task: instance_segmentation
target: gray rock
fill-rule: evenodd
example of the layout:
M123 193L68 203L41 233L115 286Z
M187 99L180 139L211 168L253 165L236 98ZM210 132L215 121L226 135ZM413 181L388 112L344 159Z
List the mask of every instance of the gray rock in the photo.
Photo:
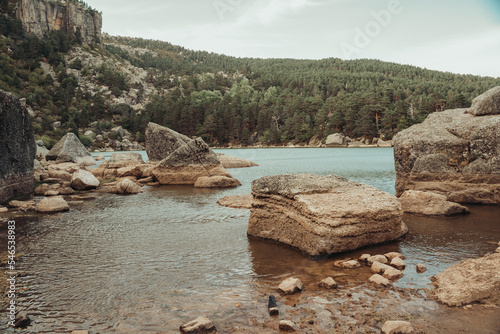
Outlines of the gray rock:
M388 321L386 322L385 322L382 328L382 333L385 334L410 334L414 333L414 330L411 324L411 323L404 321Z
M491 89L479 96L474 99L471 106L470 111L474 116L493 115L500 115L500 85Z
M37 144L36 153L36 159L39 160L44 160L49 152L49 150L43 146L38 146Z
M26 108L21 106L19 99L14 95L0 90L0 203L18 194L28 194L32 192L34 184L34 173L33 164L36 153L36 146L32 124Z
M346 146L349 144L349 140L343 135L339 133L335 133L328 136L325 142L325 145L328 146Z
M47 161L54 160L58 162L72 162L80 164L89 165L96 164L89 152L74 133L68 133L57 143L55 144L46 156Z
M407 233L407 227L402 221L402 213L401 206L397 198L372 187L337 176L323 176L308 174L290 175L267 176L252 182L252 193L254 198L247 233L252 236L273 240L293 246L313 256L349 251L365 246L397 239Z
M136 162L140 164L144 164L144 161L141 154L139 153L113 153L110 158L109 162L112 163L117 163L128 162L126 163L132 162Z
M146 132L146 151L150 160L153 161L160 161L168 157L178 149L190 142L192 139L186 136L176 132L168 128L150 122L147 127Z
M500 114L477 117L470 114L468 109L457 109L433 113L422 123L413 126L397 134L394 139L394 151L396 171L396 193L399 197L407 190L415 190L438 193L446 196L448 201L466 203L500 204L500 138ZM489 93L481 97L484 104L493 104L497 103Z
M213 334L217 332L216 328L212 322L208 318L203 316L204 317L199 317L194 320L189 322L185 324L180 327L180 333L185 334Z

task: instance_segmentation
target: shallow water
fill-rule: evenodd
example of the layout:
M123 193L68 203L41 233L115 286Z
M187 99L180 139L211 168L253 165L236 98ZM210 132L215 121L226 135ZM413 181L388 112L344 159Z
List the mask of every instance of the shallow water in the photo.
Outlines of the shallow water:
M266 314L265 297L283 278L293 275L302 279L308 288L327 276L333 276L341 284L362 284L370 274L366 268L347 272L333 267L334 260L369 253L402 252L407 258L405 275L396 286L420 289L428 287L430 277L462 259L481 256L496 249L492 242L500 241L499 208L483 206L471 207L472 215L450 218L404 217L411 232L399 241L322 259L314 259L294 249L274 243L247 237L246 230L249 214L248 210L238 210L217 206L216 201L223 196L249 193L251 181L265 175L292 173L338 174L370 185L393 194L395 177L392 148L361 149L261 149L217 150L226 154L246 158L258 163L259 167L229 170L244 185L236 189L224 190L197 189L187 186L147 187L145 193L132 196L100 195L98 200L86 202L66 213L17 218L18 252L24 253L17 268L23 275L19 288L24 289L18 302L34 316L34 324L27 330L15 331L22 333L66 333L76 329L86 329L102 333L115 332L130 333L139 332L162 333L177 332L180 325L204 313L225 327L230 323L251 326L252 320ZM418 262L430 268L426 273L419 275L413 270ZM3 315L0 328L6 326Z

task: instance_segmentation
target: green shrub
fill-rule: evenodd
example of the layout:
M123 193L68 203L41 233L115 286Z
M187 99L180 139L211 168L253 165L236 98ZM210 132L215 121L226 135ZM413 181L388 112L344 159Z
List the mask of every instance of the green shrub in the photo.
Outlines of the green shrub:
M88 137L90 136L80 135L79 138L83 145L87 148L92 146L93 142L92 138Z
M50 150L56 143L56 140L53 139L48 136L45 135L41 137L40 140L42 140L45 147Z

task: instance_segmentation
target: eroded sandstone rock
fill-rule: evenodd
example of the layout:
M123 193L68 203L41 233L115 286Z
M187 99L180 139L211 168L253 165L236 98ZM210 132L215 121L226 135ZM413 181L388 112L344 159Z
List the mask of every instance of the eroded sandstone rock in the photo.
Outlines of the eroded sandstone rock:
M401 206L397 198L372 187L337 176L323 176L308 174L290 175L267 176L252 182L253 201L248 229L249 235L278 241L295 247L311 255L321 255L348 251L368 245L394 240L407 233L408 229L403 222Z
M435 193L411 190L408 190L403 193L399 199L402 205L403 211L407 213L435 216L448 216L460 214L465 214L470 212L468 208L457 203L448 201L446 196Z

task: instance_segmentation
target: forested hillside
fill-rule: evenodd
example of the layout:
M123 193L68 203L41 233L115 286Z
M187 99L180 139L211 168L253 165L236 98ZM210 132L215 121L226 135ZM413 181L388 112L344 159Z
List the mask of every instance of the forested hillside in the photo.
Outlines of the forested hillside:
M500 85L500 79L446 73L373 60L345 61L333 58L321 60L267 59L237 58L200 51L193 51L165 42L104 35L102 40L90 45L84 44L77 30L72 36L56 30L45 40L23 32L22 23L14 18L15 1L0 0L0 33L0 89L13 92L24 98L31 109L37 136L44 139L48 146L68 131L76 132L87 145L116 148L112 140L122 140L123 133L112 133L111 128L121 126L129 132L132 140L143 141L144 126L150 121L162 124L189 136L200 136L213 145L279 145L291 143L307 143L314 136L321 139L332 133L341 132L348 136L370 138L384 136L389 139L397 132L423 120L430 113L452 108L468 107L474 97L495 86Z

